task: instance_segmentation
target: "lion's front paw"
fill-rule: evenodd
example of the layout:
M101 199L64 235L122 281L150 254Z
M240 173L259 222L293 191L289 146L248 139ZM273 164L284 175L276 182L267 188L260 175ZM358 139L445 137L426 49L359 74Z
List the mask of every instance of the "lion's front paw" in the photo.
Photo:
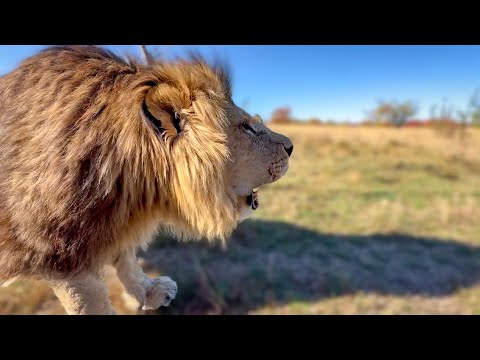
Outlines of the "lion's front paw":
M177 283L170 278L166 276L162 276L152 280L146 289L146 296L144 305L142 309L145 310L153 310L157 309L162 306L168 306L175 297L177 292Z

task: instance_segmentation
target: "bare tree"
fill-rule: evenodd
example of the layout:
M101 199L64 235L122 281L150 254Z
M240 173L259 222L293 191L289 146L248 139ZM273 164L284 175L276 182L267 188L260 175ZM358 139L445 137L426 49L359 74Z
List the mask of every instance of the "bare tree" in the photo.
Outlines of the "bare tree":
M380 101L378 107L371 112L371 116L375 122L379 122L390 123L396 126L402 126L406 122L408 118L414 116L418 111L418 107L411 101L407 101L402 103L398 103L394 101L388 102Z
M271 123L278 124L283 124L292 122L291 112L292 112L290 107L286 106L277 109L273 111L270 121Z
M456 110L454 106L445 98L443 98L441 104L439 105L434 104L436 105L431 106L430 111L430 116L431 120L436 121L453 121ZM462 116L461 112L456 111L458 112L456 113Z
M479 126L480 126L480 89L477 89L470 99L468 113L469 121L472 125Z
M441 104L435 105L431 107L429 125L440 135L444 136L453 140L457 138L464 149L467 141L467 128L471 112L469 104L465 110L459 109L456 107L445 98L444 97Z
M480 89L477 89L471 97L467 106L465 110L458 111L458 115L460 123L459 139L462 145L462 151L465 151L469 138L468 125L476 126L480 126Z

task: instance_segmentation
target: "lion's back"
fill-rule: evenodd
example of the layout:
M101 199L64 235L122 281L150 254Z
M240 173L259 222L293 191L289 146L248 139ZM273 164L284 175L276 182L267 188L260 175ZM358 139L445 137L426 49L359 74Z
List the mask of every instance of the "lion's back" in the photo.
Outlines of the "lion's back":
M93 165L92 157L97 156L95 144L100 141L96 138L100 132L91 127L104 108L101 102L109 98L108 94L122 75L135 73L135 67L106 50L91 46L65 46L49 48L25 60L14 70L0 78L0 279L21 266L34 266L41 263L53 253L60 253L68 248L73 235L86 240L89 235L81 232L77 224L78 209L87 209L90 203L96 200L86 189L81 194L79 184L91 174L89 167ZM72 257L75 262L82 260Z

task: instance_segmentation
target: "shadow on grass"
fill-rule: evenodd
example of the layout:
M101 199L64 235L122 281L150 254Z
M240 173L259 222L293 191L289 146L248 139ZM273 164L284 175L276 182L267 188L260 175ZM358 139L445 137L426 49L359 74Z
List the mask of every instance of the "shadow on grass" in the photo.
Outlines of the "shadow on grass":
M459 288L475 284L480 278L480 248L445 239L427 238L398 234L359 236L326 234L304 229L288 223L251 220L240 225L233 235L226 249L204 243L190 243L182 244L167 238L159 238L154 246L143 255L150 267L175 279L179 286L179 293L168 309L161 309L160 313L185 314L243 314L266 305L284 304L294 301L315 301L330 297L357 292L370 292L400 295L416 295L435 296L448 294Z

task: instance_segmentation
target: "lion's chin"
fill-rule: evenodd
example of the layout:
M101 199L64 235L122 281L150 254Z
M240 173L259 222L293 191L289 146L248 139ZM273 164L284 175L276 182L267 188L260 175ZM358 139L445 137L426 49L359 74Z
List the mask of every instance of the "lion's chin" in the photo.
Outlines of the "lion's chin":
M272 164L270 168L269 167L270 179L270 183L276 182L280 179L287 173L289 166L288 161L288 157L285 161L285 159L277 163Z

